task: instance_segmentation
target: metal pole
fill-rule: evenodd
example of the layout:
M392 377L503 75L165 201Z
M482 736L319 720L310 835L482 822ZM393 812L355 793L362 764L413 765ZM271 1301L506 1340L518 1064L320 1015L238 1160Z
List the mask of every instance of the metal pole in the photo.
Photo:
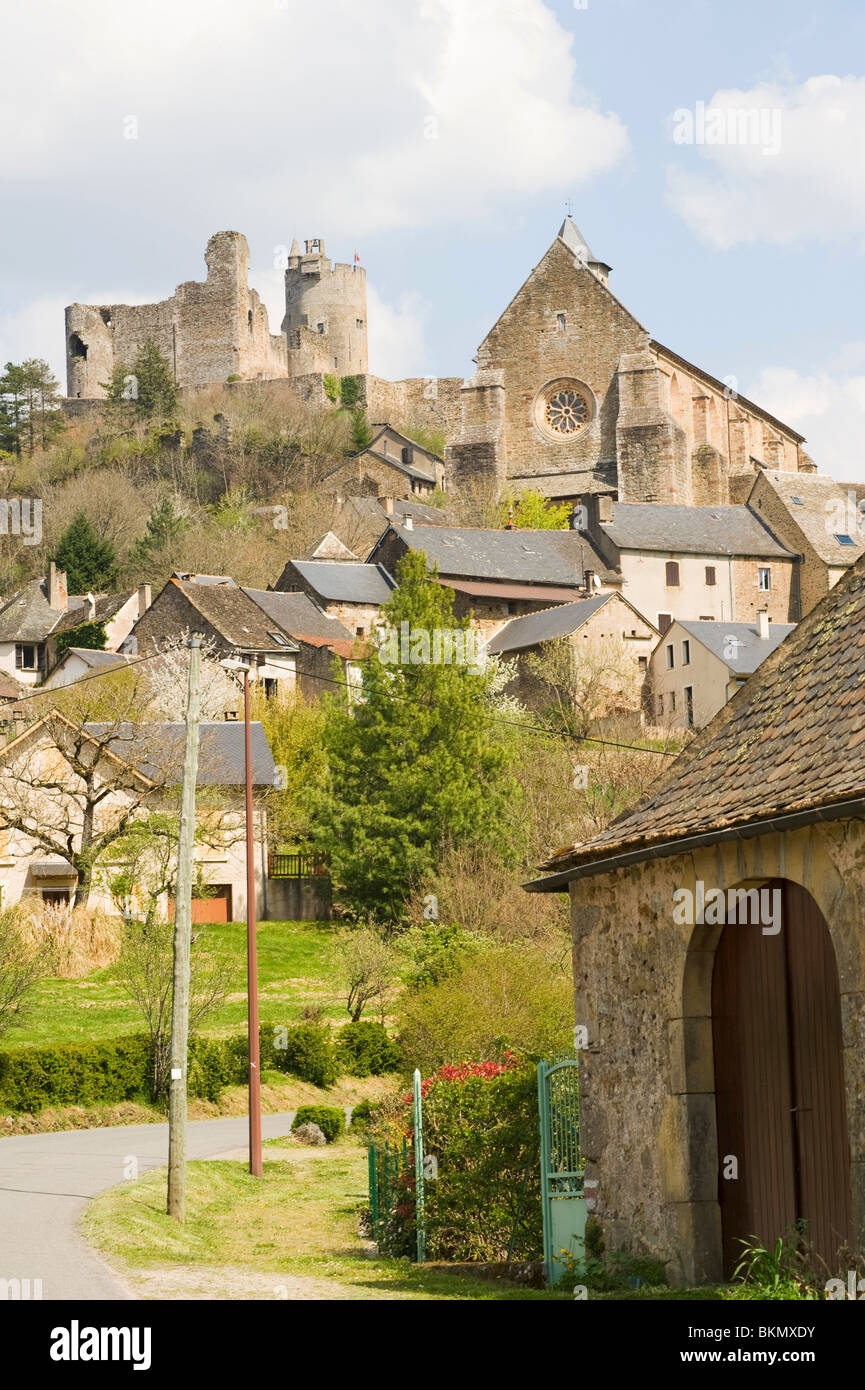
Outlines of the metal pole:
M257 964L255 874L255 842L254 835L249 676L249 670L244 668L245 771L246 817L247 915L249 1094L249 1156L250 1174L262 1177L262 1147L259 1022Z
M198 762L201 691L200 675L202 634L192 633L188 642L189 662L185 751L182 786L173 941L173 974L169 1106L169 1153L167 1209L169 1215L182 1222L185 1218L188 1024L189 1017L192 876L196 812L195 795Z
M425 1260L424 1190L421 1079L420 1072L417 1068L414 1073L413 1088L415 1181L416 1185L416 1209L415 1213L417 1246L417 1261L422 1264Z

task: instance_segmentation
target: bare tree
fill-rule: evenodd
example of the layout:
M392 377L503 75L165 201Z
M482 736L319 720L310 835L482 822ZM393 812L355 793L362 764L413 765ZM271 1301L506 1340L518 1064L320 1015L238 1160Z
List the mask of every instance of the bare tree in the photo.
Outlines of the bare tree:
M341 942L340 953L341 976L346 992L346 1006L352 1021L359 1021L367 1005L377 1000L383 1009L384 1000L397 975L395 953L373 926L361 926L350 931Z
M45 951L35 945L28 937L20 910L9 908L0 912L0 1035L23 1020L27 1011L27 998L42 972Z

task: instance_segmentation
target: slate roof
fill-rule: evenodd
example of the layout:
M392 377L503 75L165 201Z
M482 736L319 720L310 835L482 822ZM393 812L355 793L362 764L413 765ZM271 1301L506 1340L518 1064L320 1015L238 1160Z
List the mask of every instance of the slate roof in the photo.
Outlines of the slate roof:
M604 860L630 851L635 862L654 850L674 854L684 838L702 834L710 843L730 829L800 812L811 818L824 809L865 793L865 560L864 556L804 619L662 775L642 802L616 819L594 840L558 852L541 867L549 871L605 872ZM549 878L532 884L533 890L550 890Z
M108 744L109 749L152 780L181 778L185 747L185 725L183 721L142 725L140 729L128 724L118 729L118 736ZM245 737L243 721L201 722L197 786L242 786L245 781ZM251 722L250 731L253 783L257 786L273 786L276 768L269 744L261 722ZM89 722L84 728L98 737L105 733L107 725Z
M278 583L292 582L292 569L326 602L339 601L356 603L385 604L396 585L382 565L358 562L302 561L290 561Z
M66 649L54 669L52 675L58 670L68 654L72 654L78 657L89 667L93 669L106 669L116 666L122 666L126 664L126 657L116 652L70 646Z
M769 640L761 639L756 625L746 623L717 621L687 621L677 620L677 626L683 629L726 665L734 674L751 675L794 629L795 624L769 624ZM724 653L735 649L736 656L732 657Z
M207 622L233 646L246 651L280 651L291 650L292 642L280 641L275 633L286 636L257 603L232 581L223 583L184 581L173 577L168 583L175 585Z
M762 558L793 558L793 552L787 550L747 506L730 506L694 507L681 504L625 503L613 503L613 520L597 527L620 550L648 551L666 554L682 553L716 555L741 555Z
M754 485L762 476L783 504L791 520L819 557L827 563L840 568L854 564L865 549L862 531L857 531L857 521L865 528L865 518L857 509L856 485L842 485L826 475L787 472L778 470L763 470ZM846 519L837 526L837 533L850 535L855 544L851 546L838 542L832 521L840 510ZM852 517L846 517L851 508L848 503L848 490L853 494Z
M317 647L324 646L332 647L343 655L350 655L354 645L354 638L347 628L337 619L324 614L306 593L299 593L242 589L244 593L284 632L292 637Z
M15 641L34 642L44 641L68 615L74 618L74 625L86 619L87 608L84 599L76 596L68 596L69 610L53 609L48 602L48 580L44 578L31 581L8 600L0 610L0 642L11 642Z
M87 599L74 598L74 602L82 604L83 608L68 609L61 616L52 630L54 634L89 621L100 622L108 622L137 592L133 589L118 593L96 596L94 617L90 620L87 610Z
M413 551L424 550L431 567L435 563L442 575L541 584L552 584L580 588L584 586L584 570L590 569L609 582L618 582L619 577L608 569L584 533L573 530L508 530L419 526L409 529L402 525L394 525L393 530Z
M615 595L605 594L514 618L487 643L486 651L490 654L494 654L525 649L546 641L572 634Z

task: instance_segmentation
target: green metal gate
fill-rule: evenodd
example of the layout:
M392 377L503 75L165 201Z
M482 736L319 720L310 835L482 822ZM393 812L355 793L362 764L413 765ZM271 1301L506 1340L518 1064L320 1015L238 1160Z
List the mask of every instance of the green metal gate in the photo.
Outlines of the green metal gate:
M556 1284L565 1272L568 1258L580 1266L585 1256L586 1205L583 1191L584 1165L579 1143L579 1113L578 1058L576 1053L538 1064L538 1087L541 1147L541 1187L545 1265L549 1283Z

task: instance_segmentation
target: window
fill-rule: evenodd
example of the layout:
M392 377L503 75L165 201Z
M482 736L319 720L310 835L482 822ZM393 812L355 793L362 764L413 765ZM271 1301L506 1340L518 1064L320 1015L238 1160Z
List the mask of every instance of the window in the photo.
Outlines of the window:
M16 643L16 669L28 671L36 671L38 668L38 653L37 646L34 644Z
M842 545L847 546L851 546L855 544L854 540L847 534L843 534L835 533L835 539Z
M647 656L638 656L638 666L641 671L647 671Z
M666 664L668 669L674 669L674 648L672 644L668 644L666 648Z
M770 568L758 567L758 589L761 591L769 591L771 588L771 573Z
M687 725L691 728L694 727L694 714L693 691L693 687L686 687L684 691L686 706Z
M361 317L356 320L356 327L358 330L362 330L364 326L364 321Z
M365 634L365 630L363 626L356 626L356 636L361 639Z
M706 566L705 571L705 582L707 586L715 586L716 582L716 570L714 566Z
M678 562L672 561L666 562L666 585L669 587L678 587L680 583Z
M804 505L802 499L797 496L792 496L792 502L796 505L800 506Z
M659 717L664 715L664 700L663 695L659 695L657 699L657 713Z
M266 699L271 699L276 697L278 693L278 681L274 678L266 677L263 682L264 694Z
M671 625L672 621L672 615L668 613L659 613L657 626L661 635L665 634Z
M690 641L686 639L682 643L682 664L686 665L690 664Z
M41 902L54 905L70 903L71 893L69 889L41 889Z
M566 315L562 311L556 314L557 324L557 333L564 333L566 326Z
M320 321L317 325L317 330L320 335L323 335L325 331L325 323Z
M676 697L675 692L670 692L670 712L674 713L676 709Z

